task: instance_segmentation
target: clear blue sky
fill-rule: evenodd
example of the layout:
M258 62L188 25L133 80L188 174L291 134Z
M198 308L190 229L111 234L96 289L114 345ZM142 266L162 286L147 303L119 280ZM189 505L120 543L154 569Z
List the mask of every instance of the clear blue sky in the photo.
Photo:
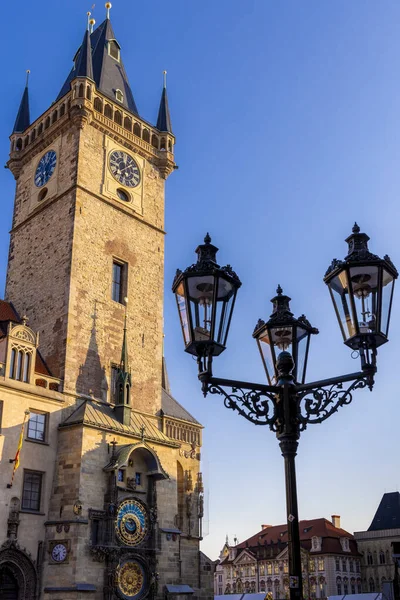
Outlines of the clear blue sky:
M372 239L370 248L381 255L388 253L400 267L399 223L400 159L400 3L396 0L337 0L333 2L286 0L202 0L139 1L113 0L112 21L141 116L155 122L161 89L162 70L167 68L171 115L177 140L176 159L180 169L168 179L166 208L165 345L173 394L204 424L203 468L209 495L209 531L202 548L215 559L227 533L242 540L257 531L262 523L278 524L285 521L283 462L274 435L266 428L256 427L223 407L218 397L202 398L197 380L195 362L185 354L170 285L177 267L185 267L194 260L193 250L209 229L222 263L231 263L242 279L227 351L215 363L215 375L265 381L261 364L251 333L258 318L270 315L270 300L279 282L292 299L294 313L305 313L321 334L313 339L309 365L309 380L359 370L341 339L323 276L332 258L345 256L344 240L356 219ZM298 472L300 517L306 519L341 514L343 526L350 531L367 529L382 494L399 489L398 440L400 410L397 374L400 349L399 297L392 313L391 343L379 350L377 383L373 392L358 391L353 402L320 426L310 426L300 441ZM3 4L3 87L0 145L4 164L7 160L8 142L23 87L26 69L31 68L31 111L34 118L47 108L60 89L83 35L86 13L94 0L21 1ZM15 183L8 170L1 170L0 286L3 290ZM94 15L99 24L104 17L103 1L95 4Z

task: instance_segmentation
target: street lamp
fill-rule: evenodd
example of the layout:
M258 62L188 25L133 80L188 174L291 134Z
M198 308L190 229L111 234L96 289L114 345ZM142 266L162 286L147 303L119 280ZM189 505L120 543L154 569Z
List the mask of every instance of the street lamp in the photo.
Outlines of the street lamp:
M273 311L268 321L259 320L253 333L258 345L269 385L217 378L212 375L212 360L225 350L236 294L242 283L230 266L220 267L216 261L217 248L213 246L209 234L196 250L198 262L183 271L178 270L173 283L185 346L185 351L197 357L200 379L204 396L208 393L222 395L225 405L257 425L268 425L276 434L284 458L287 514L290 600L302 599L302 574L295 463L300 434L309 424L320 423L332 415L339 407L351 403L353 390L367 387L372 391L376 369L377 348L387 342L394 284L398 274L388 255L381 259L368 251L368 236L355 224L351 234L346 240L349 246L347 255L343 261L334 259L323 280L328 285L345 344L360 356L362 371L305 384L307 364L311 335L319 333L303 315L296 319L290 310L289 299L278 285L276 296L272 299Z

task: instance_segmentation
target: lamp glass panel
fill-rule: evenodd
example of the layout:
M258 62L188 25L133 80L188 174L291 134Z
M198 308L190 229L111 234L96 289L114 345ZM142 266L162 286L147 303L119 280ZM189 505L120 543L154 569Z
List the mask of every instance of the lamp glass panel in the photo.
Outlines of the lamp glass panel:
M220 277L218 283L218 290L217 299L220 300L225 300L230 298L234 293L235 287L232 282L227 280L222 277Z
M293 327L291 326L282 325L282 326L275 327L270 330L270 334L273 345L276 347L275 352L277 356L281 351L286 351L292 354L293 331Z
M207 300L212 301L213 296L214 284L215 279L213 275L207 275L203 276L194 276L188 277L187 283L188 289L188 294L191 300L198 301L202 300L203 301Z
M211 337L211 329L213 305L212 298L207 297L196 300L191 299L190 303L190 307L192 319L193 335L193 341L210 341Z
M190 342L190 333L188 319L187 309L186 304L186 300L184 294L184 285L182 281L177 289L176 293L176 297L179 314L183 336L186 347Z
M228 296L226 297L224 301L217 301L217 316L215 326L215 337L217 342L225 347L227 338L230 319L233 307L233 303L235 296L233 292Z
M295 367L296 378L299 383L304 383L304 370L306 363L306 355L308 343L308 338L310 334L304 329L300 327L297 327L297 359Z
M355 335L356 331L350 307L349 290L346 271L342 271L328 283L331 291L332 298L341 328L344 339L346 340Z
M264 366L266 372L269 385L275 385L277 380L276 381L276 376L274 360L274 355L271 348L268 332L266 331L258 337L257 340L259 347Z
M376 333L377 323L377 302L379 282L379 270L377 266L366 266L350 267L349 273L354 300L357 316L359 331L362 334Z
M385 269L383 269L382 286L382 298L381 321L381 332L387 337L388 335L391 306L394 284L394 280L392 275Z

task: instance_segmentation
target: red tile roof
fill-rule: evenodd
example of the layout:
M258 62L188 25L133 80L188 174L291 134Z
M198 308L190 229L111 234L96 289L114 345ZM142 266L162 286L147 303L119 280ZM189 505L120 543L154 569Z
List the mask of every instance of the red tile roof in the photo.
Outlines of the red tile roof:
M20 322L20 319L17 313L11 303L9 303L3 300L0 300L0 322L3 321L9 321Z
M350 533L340 528L336 528L331 522L324 518L318 519L299 521L300 537L301 541L310 539L314 536L321 537L334 537L338 538L343 537L354 538ZM287 543L287 524L268 527L263 529L259 532L238 545L237 548L243 548L272 542L277 543L278 541Z
M343 529L335 527L331 522L323 518L318 519L299 521L300 538L301 545L305 550L311 551L312 537L316 536L322 538L321 552L314 552L311 554L342 554L347 555L360 556L354 537L350 533ZM250 551L257 556L259 560L263 558L275 558L287 545L288 540L287 529L287 525L268 526L246 540L236 546L237 551L236 558L245 550ZM349 542L350 552L345 552L342 548L339 538L348 538ZM231 562L228 556L222 563Z

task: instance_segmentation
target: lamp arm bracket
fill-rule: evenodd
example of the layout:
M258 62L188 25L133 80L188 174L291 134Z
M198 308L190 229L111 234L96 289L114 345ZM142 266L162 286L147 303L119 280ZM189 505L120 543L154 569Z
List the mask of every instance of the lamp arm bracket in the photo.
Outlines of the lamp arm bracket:
M353 375L350 385L345 390L342 383L349 382L350 375L342 378L337 378L313 383L314 387L310 389L312 384L305 386L299 386L296 393L297 411L297 415L299 427L299 431L304 431L308 424L312 424L321 423L337 411L339 407L346 405L351 403L354 390L368 387L372 390L373 380L373 375L360 372Z
M325 387L334 385L341 384L352 381L363 379L369 376L369 372L368 374L367 371L360 371L354 373L316 381L305 384L297 385L295 390L300 394L304 392L311 391L317 388ZM376 370L371 370L372 378Z
M271 386L260 385L210 377L203 378L199 376L202 381L204 395L211 394L222 395L225 407L235 411L252 423L258 425L268 425L271 430L276 432L279 424L276 407L280 397L280 390ZM226 387L231 388L228 391L224 389Z

